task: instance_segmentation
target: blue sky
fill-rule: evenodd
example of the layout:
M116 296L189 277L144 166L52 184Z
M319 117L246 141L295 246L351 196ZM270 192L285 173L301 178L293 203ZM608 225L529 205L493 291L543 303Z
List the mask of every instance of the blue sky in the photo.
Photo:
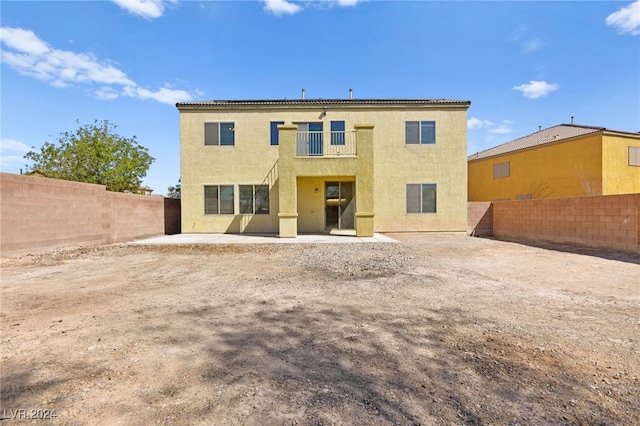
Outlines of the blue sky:
M487 2L383 1L333 0L290 2L283 0L257 1L186 1L137 0L44 2L3 0L0 4L1 80L1 171L15 173L25 166L24 153L80 125L107 118L122 136L134 136L156 159L143 182L161 195L179 180L179 137L177 101L224 99L298 99L303 87L307 98L347 98L350 87L356 98L444 98L470 101L468 149L469 155L547 127L570 122L572 115L575 123L632 132L640 131L640 1Z

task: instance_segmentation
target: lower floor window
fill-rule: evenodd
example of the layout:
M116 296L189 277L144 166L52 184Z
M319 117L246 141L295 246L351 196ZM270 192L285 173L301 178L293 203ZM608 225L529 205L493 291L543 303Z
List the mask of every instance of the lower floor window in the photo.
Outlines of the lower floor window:
M437 191L437 185L432 183L426 183L422 184L406 184L407 213L436 213Z
M208 185L204 187L204 194L205 214L234 214L234 185Z
M239 185L240 203L240 214L269 214L269 190L268 185Z

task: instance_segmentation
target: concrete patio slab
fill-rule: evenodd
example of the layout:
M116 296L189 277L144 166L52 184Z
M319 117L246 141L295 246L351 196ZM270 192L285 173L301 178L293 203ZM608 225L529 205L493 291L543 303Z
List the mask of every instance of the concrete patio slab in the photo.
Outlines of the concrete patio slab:
M325 234L303 234L293 238L281 238L276 234L182 234L158 236L130 242L127 244L134 245L169 245L192 244L328 244L351 243L397 243L398 241L383 235L375 233L373 237L357 237L353 234L342 232L337 233Z

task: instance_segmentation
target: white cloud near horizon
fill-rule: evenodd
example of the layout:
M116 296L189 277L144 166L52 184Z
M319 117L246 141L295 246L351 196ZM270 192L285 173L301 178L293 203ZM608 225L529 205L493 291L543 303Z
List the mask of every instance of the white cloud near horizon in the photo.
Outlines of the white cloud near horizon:
M607 16L605 21L606 25L614 27L621 34L640 35L640 0L636 0L636 1Z
M4 138L0 140L0 169L10 168L14 168L25 164L24 155L33 148L18 140Z
M475 117L471 117L468 121L468 130L479 129L486 129L487 135L486 141L491 141L494 139L494 135L504 135L513 132L509 125L514 122L510 120L503 120L502 123L495 127L495 123L489 120L483 119L479 119Z
M32 148L28 145L20 141L13 139L2 138L0 141L0 153L4 153L8 152L15 153L20 153L25 154L31 150Z
M114 3L121 7L121 8L141 17L149 19L153 19L161 17L164 13L167 2L163 0L110 0Z
M300 2L296 2L288 0L261 0L264 5L264 10L278 16L285 14L293 15L303 11L305 7L332 7L336 5L340 7L354 7L367 0L320 0Z
M559 89L559 85L554 83L548 83L545 81L540 81L532 80L527 83L517 86L513 87L512 90L517 90L522 92L524 96L533 99L535 99L546 96L552 92Z
M477 129L490 127L494 125L494 123L488 120L483 120L473 117L472 117L468 119L468 129Z
M0 57L2 61L22 75L29 76L58 88L63 88L79 84L101 86L92 92L99 99L115 99L121 96L126 96L141 99L149 99L168 104L194 99L188 91L172 89L166 86L156 91L141 88L122 71L108 61L101 61L92 54L80 53L52 48L45 42L39 39L32 31L19 28L1 27L0 32L0 43L10 50L2 48L0 52Z
M493 134L508 134L512 132L512 128L511 130L507 125L508 124L502 124L497 127L488 131Z

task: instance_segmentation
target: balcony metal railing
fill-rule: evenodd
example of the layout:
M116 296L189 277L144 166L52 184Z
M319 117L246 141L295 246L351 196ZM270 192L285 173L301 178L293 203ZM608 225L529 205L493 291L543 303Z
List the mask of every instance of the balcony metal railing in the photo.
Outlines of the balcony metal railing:
M296 155L299 157L331 157L356 156L356 140L354 131L332 131L328 132L318 131L298 131L296 141Z

